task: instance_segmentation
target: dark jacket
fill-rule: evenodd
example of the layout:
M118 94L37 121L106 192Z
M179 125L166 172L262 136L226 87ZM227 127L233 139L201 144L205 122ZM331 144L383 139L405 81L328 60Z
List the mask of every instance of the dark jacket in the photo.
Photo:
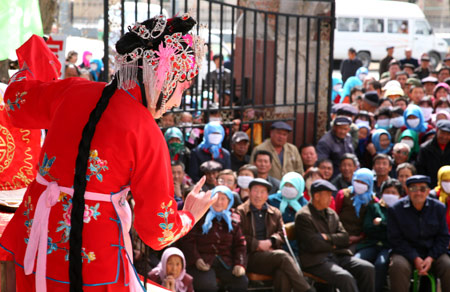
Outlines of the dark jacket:
M390 61L394 58L391 56L387 56L381 60L379 66L379 72L380 78L383 73L389 70L389 65Z
M331 183L339 190L347 188L350 186L351 186L351 180L348 182L344 180L341 173L339 174L331 180Z
M414 66L416 69L419 66L418 59L413 58L411 57L410 59L404 58L400 60L400 64L401 64L403 68L405 64L410 64Z
M387 207L384 202L382 204L373 202L368 205L364 218L363 223L363 230L365 237L357 246L357 250L369 247L378 247L389 248L389 244L387 238ZM374 225L373 220L378 217L381 218L381 223L378 225Z
M352 60L348 59L343 60L340 66L340 71L342 76L342 80L344 84L345 82L349 77L354 76L357 70L358 69L363 66L363 64L361 60L357 58L356 58Z
M325 209L325 217L310 203L305 206L297 213L295 221L295 232L297 240L299 244L300 258L302 267L311 267L326 262L330 254L337 254L352 255L351 251L346 248L349 244L349 236L339 219L338 215L330 208ZM324 240L321 233L326 234L329 240Z
M208 151L206 151L197 146L191 153L191 160L189 166L188 173L195 183L200 179L202 174L200 172L200 165L204 162L211 160L215 160L216 161L222 164L223 169L231 169L230 155L229 151L222 147L220 153L221 151L219 158L213 159L212 154Z
M348 133L345 139L340 139L335 136L331 129L318 141L316 149L318 157L318 160L325 159L330 159L333 164L333 179L339 172L339 166L342 155L346 153L350 153L354 154L354 151L352 143L352 138Z
M237 172L239 169L241 167L246 164L248 164L250 160L250 156L249 155L245 155L243 160L239 160L234 154L235 153L231 152L230 161L231 159L231 168L232 170Z
M219 221L215 219L211 222L213 223L211 228L207 234L203 234L202 228L205 216L194 227L183 240L180 246L186 258L186 265L189 266L194 265L199 258L203 259L205 263L212 265L213 262L216 256L220 256L221 260L231 269L236 265L246 266L246 243L239 224L232 220L232 225L233 229L229 232L227 223L223 220Z
M429 176L431 180L431 186L433 187L437 185L437 173L440 167L450 164L450 143L448 143L444 151L441 150L437 142L437 138L435 136L433 139L426 142L421 146L416 162L417 173Z
M424 259L429 256L436 260L441 255L447 253L450 237L447 226L445 214L445 206L440 202L434 199L428 197L422 210L417 211L408 197L405 197L388 209L388 223L387 227L388 233L388 239L391 245L393 253L401 255L408 259L412 264L416 257L420 257Z
M422 79L429 76L430 74L430 70L427 68L425 69L421 67L419 67L414 70L415 75L416 73L418 77L418 79L422 80L420 79Z
M248 200L238 207L236 211L240 216L240 222L241 228L246 240L247 244L247 253L249 254L255 252L257 249L259 240L256 239L253 215L252 211L250 209L250 200ZM266 203L268 205L265 219L266 225L266 239L275 238L275 244L274 249L280 249L283 243L285 243L283 235L283 226L282 215L280 211L275 207L271 206Z

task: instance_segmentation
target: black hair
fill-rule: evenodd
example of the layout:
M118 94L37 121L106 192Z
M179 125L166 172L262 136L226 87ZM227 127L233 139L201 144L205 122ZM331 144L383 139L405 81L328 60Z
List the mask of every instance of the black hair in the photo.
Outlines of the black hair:
M306 143L302 144L299 148L299 153L301 153L303 149L310 147L314 147L315 149L315 146L311 143Z
M409 102L407 98L403 97L399 97L394 100L394 104L398 101L404 101L406 103L406 107L409 103Z
M83 128L82 135L78 148L78 153L76 158L75 173L73 187L74 191L72 199L71 224L69 243L69 269L70 291L75 292L83 291L82 262L81 252L83 240L82 241L83 219L85 202L84 195L87 184L86 175L91 144L97 125L111 98L114 94L118 85L117 77L114 76L112 80L103 90L100 98L89 116L89 120ZM126 33L116 44L116 49L119 54L124 54L132 52L135 48L142 47L146 49L153 48L157 49L159 44L163 41L165 35L179 32L186 34L197 23L191 18L183 20L180 17L168 19L164 32L158 38L148 41L141 38L133 32ZM143 105L146 106L146 97L142 79L142 69L139 68L137 77L141 90ZM157 19L153 18L142 22L150 31L156 23ZM160 108L162 99L161 96L158 102Z
M392 115L391 108L389 107L380 107L375 114L375 117L378 121L379 116L387 116L389 119ZM385 98L384 100L386 100ZM391 103L392 105L392 102Z
M399 180L390 178L388 179L382 183L380 190L380 194L384 194L383 193L387 188L394 187L396 188L400 196L403 196L403 189L402 185Z
M369 85L372 85L373 89L376 90L380 89L381 91L382 85L379 81L373 80L369 82Z
M256 161L258 155L265 155L269 156L270 162L271 164L273 159L273 158L271 153L269 151L263 150L259 150L255 152L254 157L254 161Z
M420 85L412 85L409 90L411 94L413 90L413 89L417 88L421 88L423 91L424 89L423 85L418 86Z
M404 114L404 110L399 106L395 106L391 109L391 113L393 114L395 114L393 113L398 114L402 116Z
M315 165L316 167L320 167L321 164L326 163L330 163L333 167L333 163L330 159L326 158L325 158L318 160Z
M356 54L356 50L352 47L348 49L348 53L349 52Z
M450 67L446 66L443 66L443 68L442 66L438 72L439 75L442 71L447 70L449 74L450 72Z
M385 98L381 98L378 103L378 106L382 106L380 105L385 102L386 101L388 101L392 107L393 105L393 103L391 99L387 97L383 97ZM377 116L375 113L375 117Z

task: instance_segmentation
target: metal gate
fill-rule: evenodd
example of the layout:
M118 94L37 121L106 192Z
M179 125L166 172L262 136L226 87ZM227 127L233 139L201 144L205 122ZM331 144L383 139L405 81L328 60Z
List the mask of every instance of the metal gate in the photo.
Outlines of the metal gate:
M206 73L203 81L198 78L179 108L171 110L176 115L186 111L206 118L195 126L202 127L211 111L230 114L221 121L230 132L237 119L241 120L238 128L250 128L252 143L256 124L262 135L262 141L268 136L272 121L284 120L294 128L289 141L298 146L306 142L315 143L325 131L329 122L333 45L333 35L335 23L334 13L335 7L334 1L273 1L265 0L259 1L241 0L240 6L213 0L168 0L146 1L104 0L105 23L104 31L105 53L104 63L106 73L114 66L112 55L115 41L127 30L127 26L136 21L141 22L157 13L163 13L169 16L189 11L199 23L196 28L205 38L210 50L209 59L216 55L225 62L225 66L217 69L218 76L224 76L225 68L229 68L230 81L224 82L215 82L208 73L213 67L213 63L207 61L203 69ZM147 261L149 249L143 245L138 247L146 261L137 267L140 273L146 276L150 266ZM245 113L252 110L256 114L252 117L246 116ZM228 92L230 102L225 98Z

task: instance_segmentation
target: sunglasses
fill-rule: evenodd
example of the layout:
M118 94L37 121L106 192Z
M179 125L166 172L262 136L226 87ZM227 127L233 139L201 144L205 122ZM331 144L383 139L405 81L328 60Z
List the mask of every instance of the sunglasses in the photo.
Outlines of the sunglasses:
M423 186L419 187L412 187L408 188L410 192L416 192L420 191L421 192L425 192L429 190L429 187Z

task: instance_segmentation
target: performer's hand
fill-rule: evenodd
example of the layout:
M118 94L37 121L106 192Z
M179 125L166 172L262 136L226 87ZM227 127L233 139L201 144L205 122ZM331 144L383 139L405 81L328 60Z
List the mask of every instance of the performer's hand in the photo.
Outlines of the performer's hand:
M188 211L193 215L195 219L195 224L199 221L210 207L217 199L217 194L211 199L211 191L207 191L206 193L201 191L202 187L206 180L206 176L203 176L198 183L194 186L193 190L189 193L185 200L183 210Z

